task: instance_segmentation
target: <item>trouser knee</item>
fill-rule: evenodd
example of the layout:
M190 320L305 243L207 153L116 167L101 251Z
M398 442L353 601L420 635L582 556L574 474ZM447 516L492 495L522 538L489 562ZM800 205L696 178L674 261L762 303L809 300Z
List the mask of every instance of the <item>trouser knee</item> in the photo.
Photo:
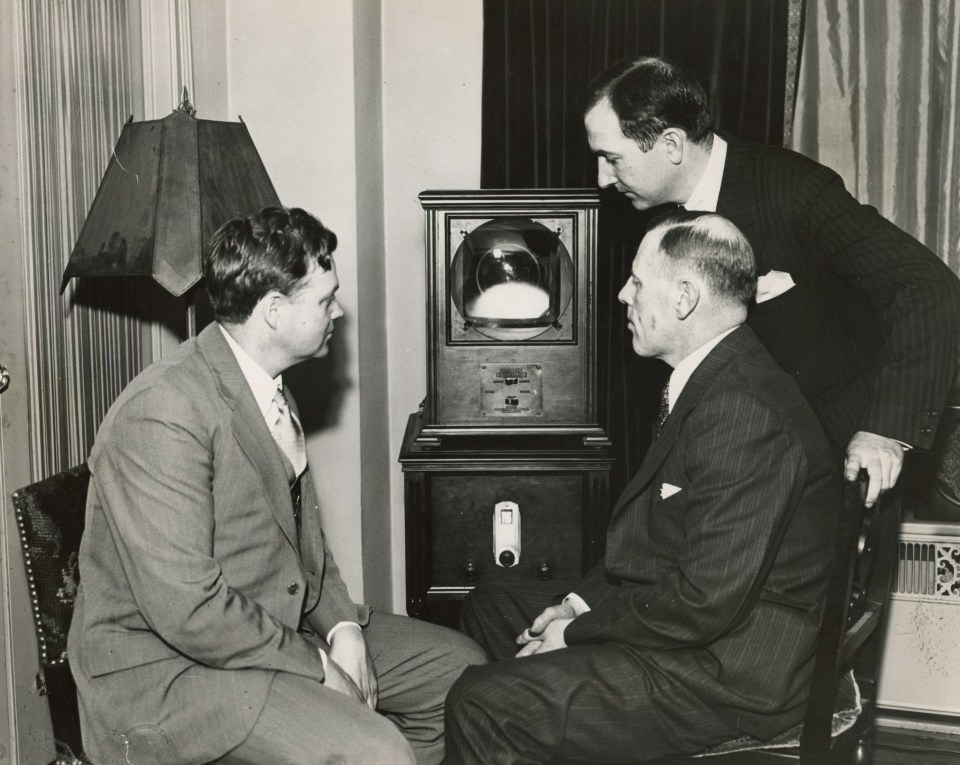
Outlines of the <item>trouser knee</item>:
M452 686L446 698L445 715L448 726L454 724L460 727L473 721L479 711L485 707L486 695L483 689L487 679L474 667L467 667L463 673Z
M417 760L409 743L397 727L387 719L380 717L377 724L371 726L361 745L353 752L341 759L330 759L325 762L334 762L338 765L369 765L369 763L387 763L401 765L416 765Z

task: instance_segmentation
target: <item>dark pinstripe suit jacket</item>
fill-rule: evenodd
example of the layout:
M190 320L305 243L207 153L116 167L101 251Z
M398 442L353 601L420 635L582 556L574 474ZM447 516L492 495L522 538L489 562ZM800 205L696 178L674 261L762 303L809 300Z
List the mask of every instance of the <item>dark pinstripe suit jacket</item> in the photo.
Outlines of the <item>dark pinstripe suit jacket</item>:
M571 621L564 634L568 645L613 641L645 656L676 682L710 702L719 714L751 735L773 735L799 720L808 687L841 497L840 471L815 416L788 375L777 366L749 328L741 327L718 344L694 372L639 470L616 503L609 526L605 559L574 589L593 609ZM672 718L683 728L684 707L678 702ZM669 708L674 699L666 691L659 702ZM670 485L681 490L667 497Z
M209 762L242 742L258 717L276 670L323 680L323 671L315 645L297 630L303 615L320 636L340 620L366 621L369 609L352 603L324 540L309 470L302 476L302 525L298 541L285 466L241 369L216 323L212 325L145 371L127 386L105 417L89 460L92 478L79 561L82 584L69 634L69 658L78 686L85 749L96 762L124 762L121 735L134 731L162 753L157 761Z
M819 416L836 448L844 448L855 431L866 430L929 449L957 361L960 342L960 282L947 266L922 245L882 217L873 207L861 205L847 192L838 174L798 153L727 137L729 148L717 210L741 228L753 246L761 275L772 269L791 273L797 287L754 308L748 322L779 364L792 375Z

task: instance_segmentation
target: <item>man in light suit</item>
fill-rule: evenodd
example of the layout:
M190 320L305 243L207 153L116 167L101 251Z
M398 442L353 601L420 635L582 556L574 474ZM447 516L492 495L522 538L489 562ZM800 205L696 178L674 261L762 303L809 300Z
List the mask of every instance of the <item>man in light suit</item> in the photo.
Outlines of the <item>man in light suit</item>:
M757 300L747 322L780 365L793 376L820 419L851 480L863 466L869 472L868 505L898 481L905 448L930 449L957 363L960 342L960 282L947 266L922 245L850 195L835 172L794 152L714 134L706 94L691 73L681 66L655 58L632 57L614 65L592 83L584 111L588 143L598 159L598 182L601 187L614 186L640 210L667 204L724 214L739 227L753 246L760 276Z
M698 751L745 733L765 739L799 723L808 691L842 491L840 470L817 419L790 376L781 370L744 322L757 285L751 245L729 221L715 213L675 212L659 220L644 238L619 299L625 304L635 352L662 359L672 367L660 433L613 509L605 557L559 604L542 609L514 589L477 591L467 600L462 624L498 659L512 654L499 637L522 630L518 657L466 670L447 700L448 763L546 763L556 758L630 762Z
M69 639L69 660L77 682L85 749L98 765L221 763L440 763L443 758L443 704L447 689L467 665L485 660L478 647L455 632L404 617L378 613L352 602L325 541L299 422L281 373L302 360L326 355L335 320L344 315L336 298L335 235L303 210L268 208L251 219L230 221L215 234L204 262L206 285L217 321L165 359L150 366L125 389L105 418L88 461L92 476L79 563L81 582Z

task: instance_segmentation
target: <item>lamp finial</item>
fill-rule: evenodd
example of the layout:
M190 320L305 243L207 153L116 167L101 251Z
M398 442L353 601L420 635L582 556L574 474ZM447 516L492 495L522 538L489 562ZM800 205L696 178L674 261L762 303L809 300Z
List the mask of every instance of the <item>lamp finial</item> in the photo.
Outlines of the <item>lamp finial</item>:
M177 111L182 111L187 113L190 117L194 117L196 113L196 108L189 102L187 87L184 85L182 92L182 98L180 103L177 108Z

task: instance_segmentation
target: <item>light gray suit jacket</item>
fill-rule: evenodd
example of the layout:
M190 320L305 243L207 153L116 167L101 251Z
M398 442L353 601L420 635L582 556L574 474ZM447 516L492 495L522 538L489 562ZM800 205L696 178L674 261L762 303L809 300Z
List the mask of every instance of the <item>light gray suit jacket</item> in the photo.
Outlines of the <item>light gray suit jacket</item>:
M258 717L276 671L324 679L316 638L297 630L303 624L322 637L340 620L367 621L369 608L352 603L324 540L309 468L302 478L302 526L299 541L283 460L233 354L216 324L210 326L167 358L150 366L127 387L105 417L89 460L92 477L79 563L81 583L69 639L69 657L78 687L85 747L95 761L109 761L132 733L163 754L158 761L207 762L240 744Z

